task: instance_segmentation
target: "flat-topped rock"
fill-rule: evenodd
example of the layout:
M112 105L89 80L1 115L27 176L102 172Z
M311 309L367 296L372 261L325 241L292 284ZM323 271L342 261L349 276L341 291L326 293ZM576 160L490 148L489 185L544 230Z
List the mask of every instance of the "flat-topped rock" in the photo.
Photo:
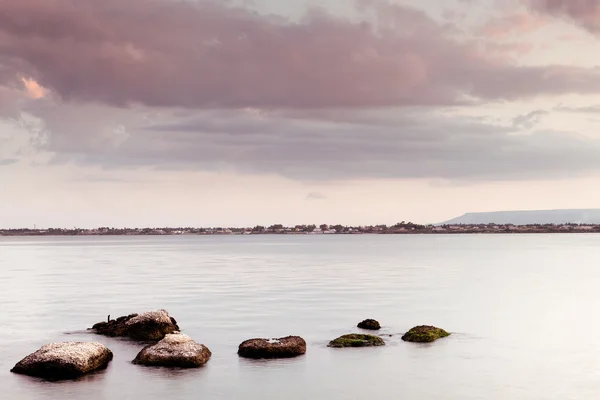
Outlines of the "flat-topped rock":
M385 345L385 341L381 337L372 335L364 334L348 334L339 337L329 342L328 347L338 348L353 347L361 347L380 346Z
M105 368L113 357L113 353L108 348L101 344L96 342L63 342L47 344L18 362L10 371L14 373L44 378L51 380L57 380L72 379L100 369Z
M116 337L129 337L135 340L146 341L150 340L154 341L163 339L168 334L178 331L180 330L174 318L170 316L166 310L160 310L137 314L132 314L120 317L115 320L110 320L106 322L100 322L94 325L91 329L96 333L107 336Z
M378 321L373 319L367 319L358 323L357 327L362 329L369 330L379 330L381 327Z
M423 325L414 327L404 334L401 339L405 341L411 342L424 343L432 342L440 338L446 337L451 334L440 328L433 326L429 326Z
M134 364L149 366L159 366L189 368L199 367L205 364L211 357L211 352L206 346L197 343L188 336L180 333L174 333L172 334L167 334L164 338L156 344L147 346L141 350L133 361Z
M306 353L306 344L305 340L298 336L288 336L288 337L269 339L265 339L259 338L247 340L240 344L238 350L238 355L245 358L260 359L289 358L298 356Z

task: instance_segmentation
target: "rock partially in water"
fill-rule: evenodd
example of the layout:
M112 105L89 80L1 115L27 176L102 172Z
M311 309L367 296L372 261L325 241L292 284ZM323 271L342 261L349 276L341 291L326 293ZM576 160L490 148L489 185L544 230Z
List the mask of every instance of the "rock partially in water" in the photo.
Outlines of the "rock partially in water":
M138 314L131 314L127 316L122 316L114 320L109 319L108 322L100 322L93 325L92 330L99 334L112 337L117 337L128 336L128 330L126 322L131 319L138 316Z
M113 353L108 348L101 344L96 342L63 342L61 343L52 343L44 346L35 352L29 355L17 363L10 371L14 373L44 378L50 380L57 380L72 379L97 370L105 368L113 357Z
M362 321L356 326L359 328L367 330L379 330L381 327L378 321L373 319L367 319Z
M348 334L340 337L329 342L328 347L338 348L353 347L359 347L380 346L385 345L384 340L380 337L372 335L364 334Z
M134 364L149 366L159 366L189 368L199 367L205 364L211 357L211 352L207 347L192 340L188 335L178 333L168 334L162 340L155 344L148 346L141 350L133 361Z
M150 340L154 341L163 339L168 334L178 331L180 330L174 318L169 316L167 310L159 310L157 311L147 312L140 315L136 314L132 314L120 317L115 320L110 320L107 322L100 322L94 325L91 329L99 334L113 337L118 336L127 336L135 340L146 341Z
M429 326L423 325L414 327L404 334L401 339L408 342L427 343L432 342L440 338L446 337L451 334L440 328L433 326Z
M238 355L242 357L256 359L290 358L305 354L306 352L306 344L305 340L298 336L290 336L276 339L262 339L260 338L247 340L239 345Z
M168 334L179 331L179 329L174 318L170 317L166 310L160 310L158 311L147 312L132 318L126 322L128 336L136 340L160 340Z

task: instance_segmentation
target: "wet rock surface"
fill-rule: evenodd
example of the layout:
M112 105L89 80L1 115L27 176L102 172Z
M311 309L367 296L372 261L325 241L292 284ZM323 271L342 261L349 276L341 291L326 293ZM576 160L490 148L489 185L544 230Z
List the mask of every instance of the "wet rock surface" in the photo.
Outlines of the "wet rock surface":
M44 346L35 352L29 355L17 363L10 371L14 373L44 378L50 380L56 380L73 379L94 371L105 368L113 357L113 353L108 348L101 344L96 342L63 342L61 343L52 343Z
M381 337L372 335L362 334L348 334L339 337L329 342L328 347L338 348L353 347L360 347L381 346L386 345L384 341Z
M367 319L358 323L357 327L362 329L369 330L378 330L381 328L380 324L377 320L371 319Z
M422 325L414 327L407 332L402 336L402 340L410 342L425 343L432 342L440 338L446 337L451 334L440 328L433 326Z
M290 358L305 354L306 352L306 344L305 340L298 336L290 336L286 337L273 339L264 339L260 338L247 340L240 344L238 350L238 355L242 357L256 359Z
M141 350L133 361L134 364L149 366L158 366L188 368L193 368L202 366L209 360L212 354L210 350L205 346L197 343L188 336L180 333L167 334L161 341L153 345L147 346Z
M91 329L96 333L107 336L116 337L129 337L135 340L146 341L154 341L163 339L168 334L179 331L179 328L174 318L170 316L166 310L159 310L138 314L132 314L120 317L115 320L108 320L108 322L100 322L94 325Z

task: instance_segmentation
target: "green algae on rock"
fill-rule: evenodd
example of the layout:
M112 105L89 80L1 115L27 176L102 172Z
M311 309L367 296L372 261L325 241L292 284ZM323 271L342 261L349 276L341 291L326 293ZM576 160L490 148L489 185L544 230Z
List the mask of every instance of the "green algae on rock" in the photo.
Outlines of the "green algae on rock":
M408 342L427 343L432 342L440 338L446 337L451 334L446 331L438 327L430 326L423 325L414 327L404 334L401 339Z
M353 347L360 347L379 346L386 345L383 339L377 336L365 334L348 334L337 338L329 342L328 347L338 348Z

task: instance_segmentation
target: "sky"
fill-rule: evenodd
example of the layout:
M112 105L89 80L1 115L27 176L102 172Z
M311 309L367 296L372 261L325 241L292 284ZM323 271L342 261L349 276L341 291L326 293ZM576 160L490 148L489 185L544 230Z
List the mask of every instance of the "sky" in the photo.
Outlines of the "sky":
M600 199L600 0L118 0L0 0L0 228L43 227L243 226L281 224L343 223L349 225L440 222L467 212L535 209L598 208Z

